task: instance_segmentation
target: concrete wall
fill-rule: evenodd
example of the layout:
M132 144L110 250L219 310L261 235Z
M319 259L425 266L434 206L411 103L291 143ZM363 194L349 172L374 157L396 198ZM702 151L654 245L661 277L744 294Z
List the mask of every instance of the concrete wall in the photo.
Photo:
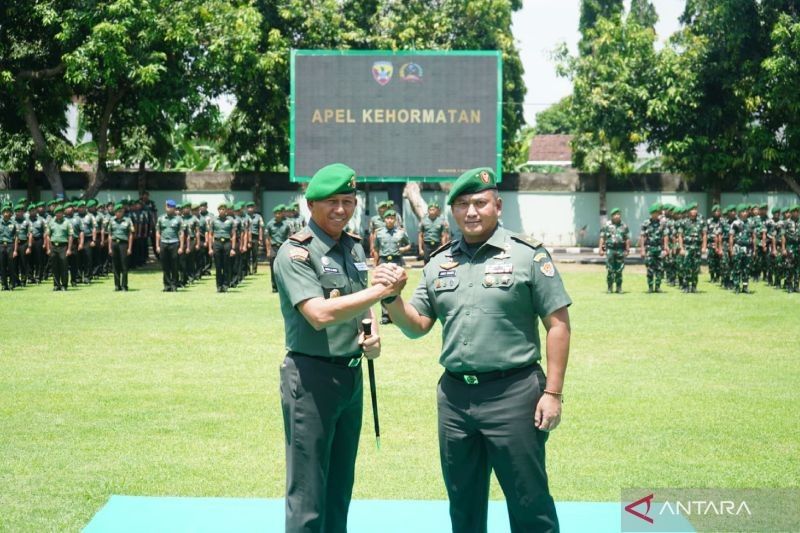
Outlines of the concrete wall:
M502 220L505 227L515 231L532 235L550 245L597 245L599 229L599 195L595 192L518 192L504 191ZM608 192L607 197L608 208L619 207L622 211L624 221L630 225L632 240L638 240L640 223L647 218L649 205L657 201L684 205L694 201L698 202L701 213L707 216L710 205L706 194L698 192L676 193L644 192ZM220 202L250 201L254 198L249 191L192 192L151 190L151 196L161 211L167 199L196 202L207 200L212 212ZM766 201L771 205L786 206L799 200L793 193L753 192L748 194L726 193L721 194L722 205L743 202L752 203ZM351 231L363 232L370 216L377 213L377 204L388 198L386 191L366 193L360 190L358 207L351 223ZM263 213L267 219L271 216L272 208L279 203L299 202L301 211L308 220L309 213L301 193L289 191L263 191L262 196ZM136 197L136 190L103 190L96 197L103 202ZM404 207L406 228L413 241L417 233L417 222L406 200ZM434 200L444 205L446 196L443 192L423 191L423 197L429 202ZM25 197L25 190L0 191L0 201ZM444 210L456 235L457 229L446 205ZM42 192L42 199L50 200L50 190ZM80 191L69 190L68 196L78 195ZM369 204L369 216L365 207Z

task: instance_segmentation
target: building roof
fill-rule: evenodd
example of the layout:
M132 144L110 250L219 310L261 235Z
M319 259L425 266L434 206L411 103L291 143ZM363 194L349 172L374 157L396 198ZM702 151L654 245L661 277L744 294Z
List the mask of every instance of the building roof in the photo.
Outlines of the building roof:
M571 164L572 150L570 144L573 136L564 134L543 134L534 136L529 151L529 163L544 164Z

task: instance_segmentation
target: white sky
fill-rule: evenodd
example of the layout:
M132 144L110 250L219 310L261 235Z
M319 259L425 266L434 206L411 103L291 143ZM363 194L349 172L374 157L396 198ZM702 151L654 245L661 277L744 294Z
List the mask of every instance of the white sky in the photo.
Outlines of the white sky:
M524 0L523 8L513 15L513 31L519 50L524 69L524 79L527 89L524 106L527 124L534 125L535 114L571 93L571 83L567 79L557 77L555 69L555 65L550 59L551 53L559 43L566 42L571 52L576 53L579 38L578 27L580 8L580 0ZM682 12L685 4L685 0L653 0L659 19L656 28L659 40L663 43L679 26L678 18ZM626 0L626 9L630 2Z

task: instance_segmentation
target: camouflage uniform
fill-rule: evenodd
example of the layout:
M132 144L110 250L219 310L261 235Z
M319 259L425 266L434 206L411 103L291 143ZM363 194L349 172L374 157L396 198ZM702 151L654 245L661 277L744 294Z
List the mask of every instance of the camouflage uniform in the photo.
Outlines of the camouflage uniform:
M718 230L723 221L722 217L714 216L707 219L706 223L707 239L708 239L707 246L708 250L707 259L711 283L718 282L721 278L721 265L722 257L718 252L717 244L713 237L718 234Z
M733 238L732 271L733 285L736 292L749 292L749 278L754 250L753 245L754 227L748 223L747 219L737 218L731 225L729 238Z
M795 214L800 208L799 206L793 206L792 211L792 217L784 221L782 229L782 238L784 254L785 282L785 287L787 292L798 292L798 286L800 282L800 225L798 218Z
M625 257L629 235L629 227L624 223L615 224L610 221L600 230L600 235L604 242L605 253L606 257L607 279L608 292L611 292L613 283L616 283L617 292L621 294L622 274L625 264Z
M665 254L664 239L667 229L665 220L658 220L648 219L642 223L640 232L643 237L644 252L645 254L644 261L646 266L647 274L648 292L660 292L660 286L664 273L664 258Z
M682 279L683 283L682 290L685 292L696 292L701 263L701 246L703 237L706 233L706 229L702 218L697 218L693 219L690 217L684 220L679 229L679 236L681 237L683 245L682 264Z

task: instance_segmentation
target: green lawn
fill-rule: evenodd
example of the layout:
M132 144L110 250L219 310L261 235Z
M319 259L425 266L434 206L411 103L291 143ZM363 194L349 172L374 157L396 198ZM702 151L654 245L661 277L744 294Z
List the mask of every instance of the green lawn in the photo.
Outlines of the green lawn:
M114 293L111 280L61 294L42 286L0 294L0 530L75 530L84 526L112 494L281 498L284 483L282 425L278 395L278 368L283 355L283 329L276 295L270 293L266 270L229 294L217 294L210 278L179 294L160 293L160 272L133 272L130 293ZM756 294L736 296L701 282L701 294L684 295L671 288L663 295L646 295L643 274L626 271L626 295L605 295L604 273L594 267L564 267L565 284L575 303L571 309L573 337L562 426L549 439L548 460L552 491L557 500L619 500L621 487L797 487L800 479L800 298L756 285ZM383 449L376 451L368 398L355 489L355 498L444 499L436 442L435 385L441 370L438 366L439 328L422 340L409 341L391 326L383 328L384 354L377 363ZM407 293L420 276L414 270ZM492 497L502 497L495 485Z

